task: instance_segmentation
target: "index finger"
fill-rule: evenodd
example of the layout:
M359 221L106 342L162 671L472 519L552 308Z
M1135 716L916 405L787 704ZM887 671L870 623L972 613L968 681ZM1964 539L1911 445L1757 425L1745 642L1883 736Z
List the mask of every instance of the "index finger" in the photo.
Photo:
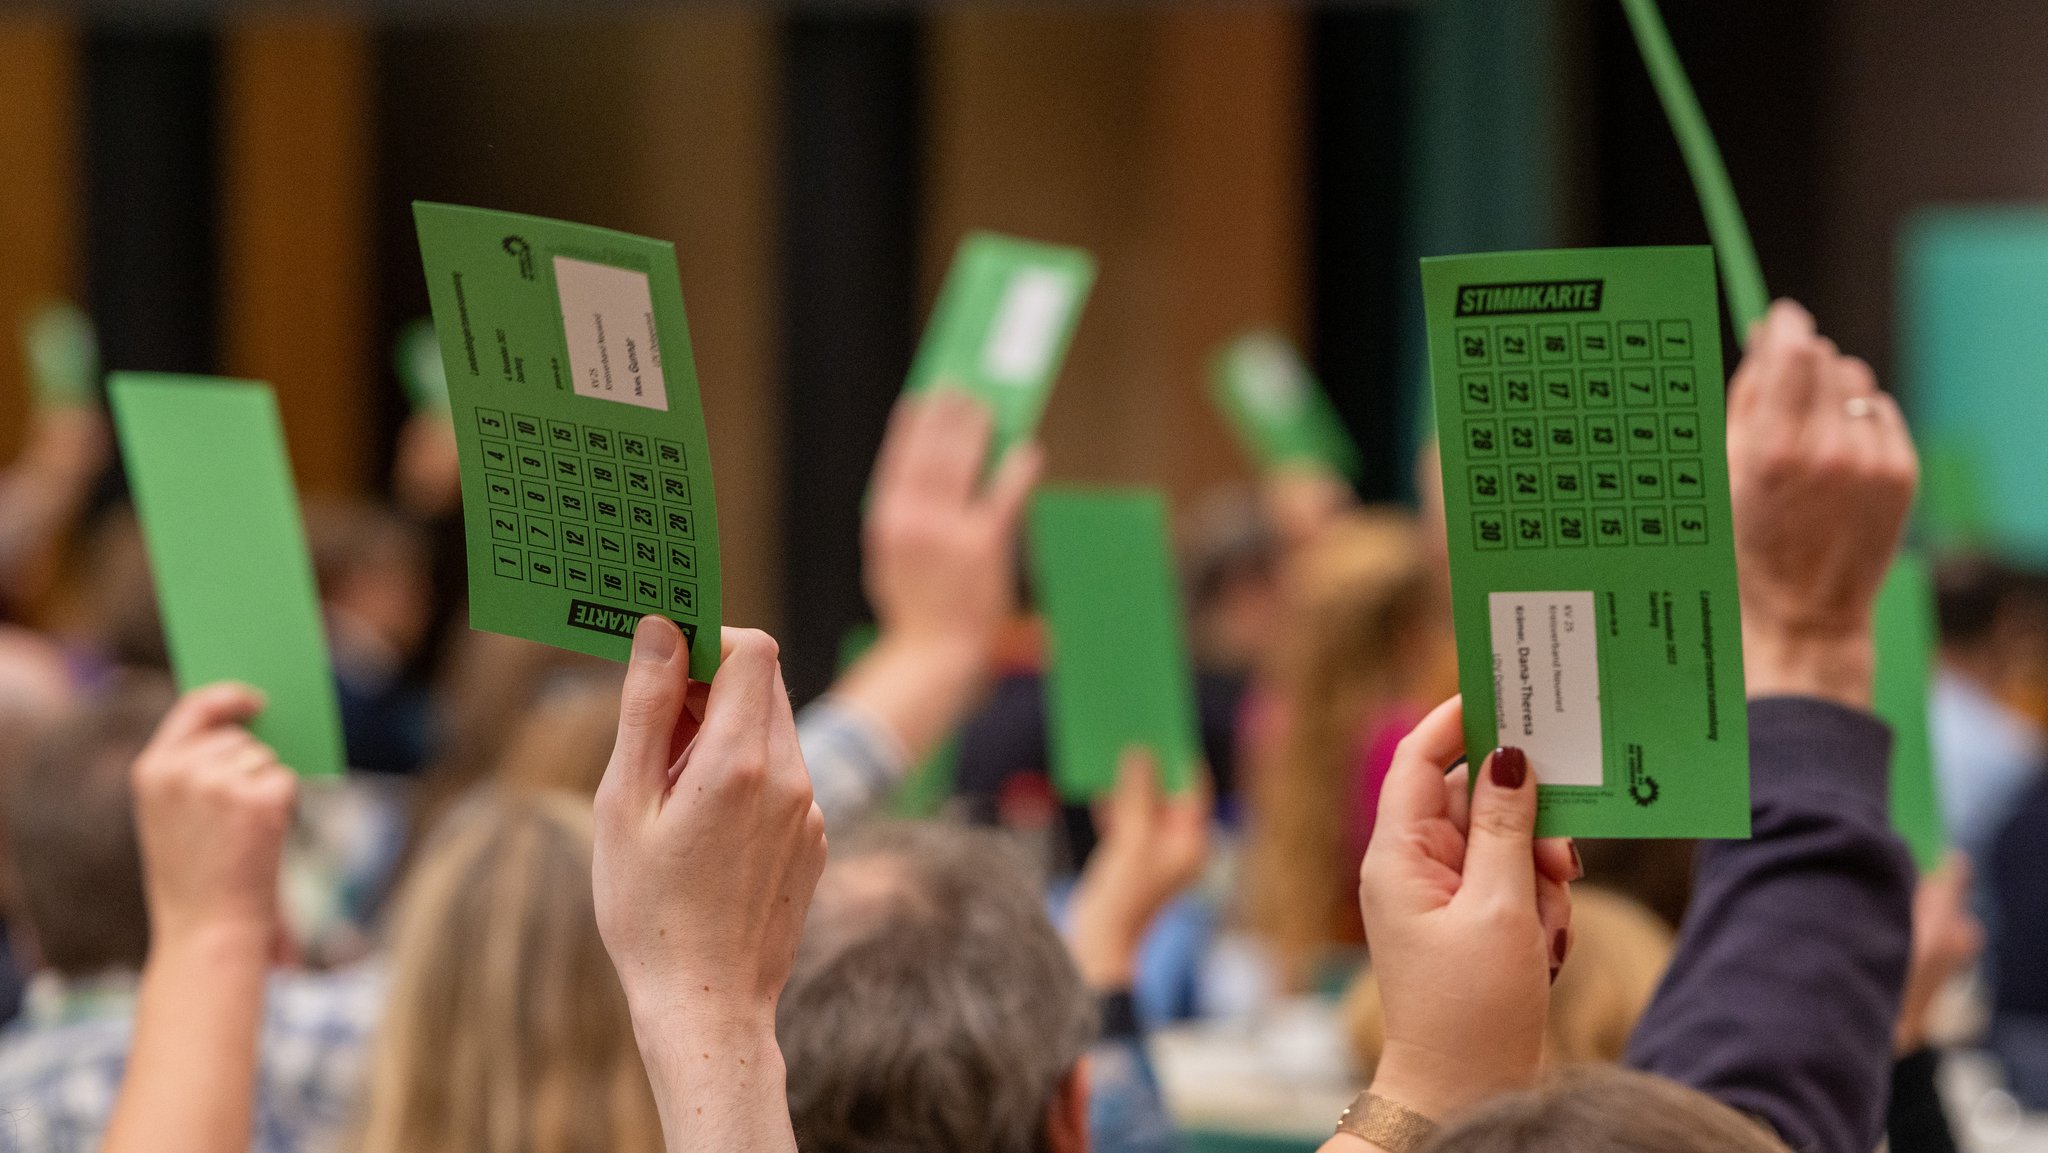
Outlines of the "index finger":
M705 706L705 719L679 776L688 774L701 763L715 766L723 751L755 744L764 757L778 705L787 709L787 696L779 692L779 648L772 638L757 629L722 629L723 659L711 686Z
M152 747L184 740L198 733L227 724L238 724L248 721L260 713L265 703L262 693L251 686L237 682L218 682L185 693L167 712L149 742Z
M1383 783L1377 820L1382 827L1444 816L1449 809L1442 780L1453 762L1465 752L1462 725L1462 696L1454 696L1437 707L1399 743Z

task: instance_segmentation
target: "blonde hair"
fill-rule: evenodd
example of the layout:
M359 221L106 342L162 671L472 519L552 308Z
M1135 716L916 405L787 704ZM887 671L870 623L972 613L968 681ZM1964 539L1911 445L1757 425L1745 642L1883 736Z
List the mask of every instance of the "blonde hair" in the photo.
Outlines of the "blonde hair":
M455 808L432 837L399 896L391 950L392 989L379 1038L358 1149L362 1153L659 1153L663 1143L651 1091L635 1044L624 995L598 934L591 891L592 824L588 802L564 793L485 793Z
M1430 654L1427 645L1439 608L1414 519L1402 512L1374 508L1345 515L1289 560L1283 576L1283 619L1278 643L1263 674L1280 710L1277 730L1254 752L1244 895L1249 924L1271 947L1285 986L1301 988L1354 901L1355 881L1345 876L1343 851L1362 726L1375 712L1417 691Z
M1555 1070L1620 1061L1636 1023L1651 1000L1669 962L1673 947L1672 933L1660 918L1632 898L1579 884L1572 891L1572 947L1551 992L1551 1007L1545 1045L1545 1067ZM1340 1013L1356 1071L1362 1080L1371 1080L1384 1042L1384 1011L1376 981L1369 970L1354 982Z

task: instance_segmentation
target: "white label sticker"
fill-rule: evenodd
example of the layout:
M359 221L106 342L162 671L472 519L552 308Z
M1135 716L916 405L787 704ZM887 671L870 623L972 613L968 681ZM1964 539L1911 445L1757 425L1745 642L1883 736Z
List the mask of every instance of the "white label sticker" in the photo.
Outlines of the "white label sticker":
M1270 338L1251 338L1239 349L1237 378L1239 395L1248 408L1272 421L1292 420L1305 406L1309 394L1299 364L1292 350L1284 342Z
M668 408L648 277L637 271L558 256L553 261L570 362L574 392L580 396L604 399L664 411Z
M1567 592L1495 592L1489 598L1498 743L1522 748L1542 785L1600 787L1603 783L1603 750L1594 594L1589 591Z
M1062 272L1042 267L1026 267L1012 274L996 310L982 357L982 373L995 382L1024 388L1034 385L1044 377L1054 352L1054 344L1072 306L1074 295L1072 278Z

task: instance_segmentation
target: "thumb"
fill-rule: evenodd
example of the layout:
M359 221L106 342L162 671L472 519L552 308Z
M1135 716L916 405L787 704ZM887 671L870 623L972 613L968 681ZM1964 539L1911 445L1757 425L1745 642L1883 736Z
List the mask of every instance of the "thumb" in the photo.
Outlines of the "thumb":
M622 692L616 744L608 774L621 774L620 786L634 795L657 794L666 787L671 748L671 737L681 716L688 687L686 646L678 626L660 615L643 615L636 629Z
M1537 811L1536 783L1523 750L1510 746L1496 749L1487 761L1471 799L1471 809L1461 895L1468 892L1483 898L1534 901L1534 833Z

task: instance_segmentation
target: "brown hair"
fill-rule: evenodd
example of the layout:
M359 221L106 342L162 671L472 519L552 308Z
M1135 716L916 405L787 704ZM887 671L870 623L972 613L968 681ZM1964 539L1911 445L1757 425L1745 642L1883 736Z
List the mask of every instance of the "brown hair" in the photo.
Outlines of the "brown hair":
M1049 1111L1095 1033L1095 1008L1021 861L995 835L951 826L896 824L863 829L833 846L833 858L816 893L790 980L779 1005L777 1031L786 1062L790 1109L799 1147L809 1153L896 1153L903 1150L975 1150L981 1153L1042 1153Z
M392 989L374 1060L359 1150L363 1153L658 1153L663 1144L653 1098L636 1046L622 989L597 932L591 882L592 827L589 803L565 794L483 794L459 805L436 831L400 894L391 944Z
M1245 894L1248 922L1272 948L1286 986L1301 988L1354 901L1355 879L1345 877L1343 848L1361 727L1374 712L1415 691L1431 656L1426 646L1439 607L1412 516L1377 508L1353 513L1334 523L1291 561L1283 577L1284 621L1267 679L1280 711L1278 732L1254 753Z
M1672 954L1672 932L1653 912L1628 897L1581 884L1572 890L1572 948L1549 997L1551 1006L1545 1044L1545 1067L1559 1069L1620 1061L1636 1023L1654 995ZM1354 983L1340 1013L1356 1071L1363 1080L1370 1080L1384 1043L1384 1011L1376 981L1369 970Z
M1427 1153L1787 1153L1787 1148L1764 1125L1695 1090L1649 1074L1612 1067L1586 1067L1540 1089L1497 1099L1442 1133L1426 1147Z
M67 977L83 977L111 969L139 969L148 953L149 923L131 791L132 764L175 697L167 680L137 675L121 682L101 701L55 727L33 745L7 790L6 819L8 851L18 889L19 902L44 965Z

